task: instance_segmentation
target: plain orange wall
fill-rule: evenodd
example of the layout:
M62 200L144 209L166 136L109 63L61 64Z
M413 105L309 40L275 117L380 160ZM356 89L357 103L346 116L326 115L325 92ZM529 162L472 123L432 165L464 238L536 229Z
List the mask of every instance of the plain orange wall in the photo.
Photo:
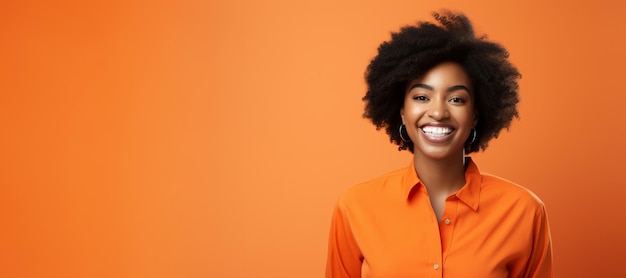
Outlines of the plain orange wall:
M0 277L321 277L324 271L327 236L331 210L338 195L353 184L408 164L409 154L397 152L385 135L362 118L363 71L380 43L401 26L429 18L430 11L443 7L463 11L472 19L478 32L504 44L522 73L520 119L484 152L475 156L483 170L510 179L535 191L547 203L553 236L555 270L558 277L626 277L624 181L626 148L624 73L626 43L622 39L626 25L621 15L626 11L617 1L463 1L459 0L371 1L237 1L5 1L0 4Z

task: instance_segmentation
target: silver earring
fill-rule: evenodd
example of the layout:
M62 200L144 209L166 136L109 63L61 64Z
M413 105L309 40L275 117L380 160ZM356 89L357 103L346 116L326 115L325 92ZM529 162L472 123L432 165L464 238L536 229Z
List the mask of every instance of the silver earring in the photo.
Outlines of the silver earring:
M411 140L407 140L403 137L402 128L404 125L405 124L401 124L399 127L399 134L401 138L402 141L407 142L411 142Z
M472 140L467 144L470 145L475 142L477 136L477 132L475 128L471 128L473 129L471 130L473 135L472 138Z
M468 143L466 145L463 149L463 157L462 155L463 161L463 165L465 165L466 161L465 156L466 158L466 148L470 147L468 146L475 142L477 136L477 132L475 128L472 128L472 140Z

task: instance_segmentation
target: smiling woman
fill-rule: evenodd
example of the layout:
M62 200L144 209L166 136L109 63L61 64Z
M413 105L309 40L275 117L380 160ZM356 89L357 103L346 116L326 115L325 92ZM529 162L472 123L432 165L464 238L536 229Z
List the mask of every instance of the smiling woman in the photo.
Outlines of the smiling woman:
M459 64L447 62L436 66L423 76L412 81L409 85L409 89L405 96L404 105L400 111L402 123L405 127L411 142L414 142L414 154L421 156L419 160L430 158L439 159L456 156L462 158L465 142L471 132L475 135L475 129L477 117L474 107L472 87L470 79Z
M510 125L517 114L519 72L508 60L508 52L499 45L474 35L470 21L464 15L445 12L433 14L440 25L424 22L404 28L379 47L378 54L369 65L366 75L367 86L365 115L379 128L385 128L391 141L399 145L399 150L410 150L414 158L407 167L353 187L340 197L332 219L326 277L552 277L552 256L550 232L543 202L526 188L498 177L483 173L466 154L486 149L489 141Z

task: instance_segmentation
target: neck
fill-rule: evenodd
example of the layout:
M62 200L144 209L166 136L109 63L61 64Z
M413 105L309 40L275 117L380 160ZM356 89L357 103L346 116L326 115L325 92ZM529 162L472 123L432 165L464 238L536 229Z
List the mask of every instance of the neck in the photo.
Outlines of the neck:
M449 195L457 191L465 184L465 166L462 159L455 157L452 159L444 159L440 160L428 158L416 153L414 156L414 166L420 180L430 194L438 194Z

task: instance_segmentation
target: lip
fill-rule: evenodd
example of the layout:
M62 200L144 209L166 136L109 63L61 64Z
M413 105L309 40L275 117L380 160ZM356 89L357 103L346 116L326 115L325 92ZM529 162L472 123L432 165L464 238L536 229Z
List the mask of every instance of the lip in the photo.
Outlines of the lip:
M419 127L419 131L420 130L422 135L426 140L427 141L434 143L441 143L446 141L450 139L456 132L456 128L455 128L450 125L438 123L430 123ZM448 128L452 130L450 133L443 136L433 136L430 134L425 132L424 129L428 127L443 128Z

